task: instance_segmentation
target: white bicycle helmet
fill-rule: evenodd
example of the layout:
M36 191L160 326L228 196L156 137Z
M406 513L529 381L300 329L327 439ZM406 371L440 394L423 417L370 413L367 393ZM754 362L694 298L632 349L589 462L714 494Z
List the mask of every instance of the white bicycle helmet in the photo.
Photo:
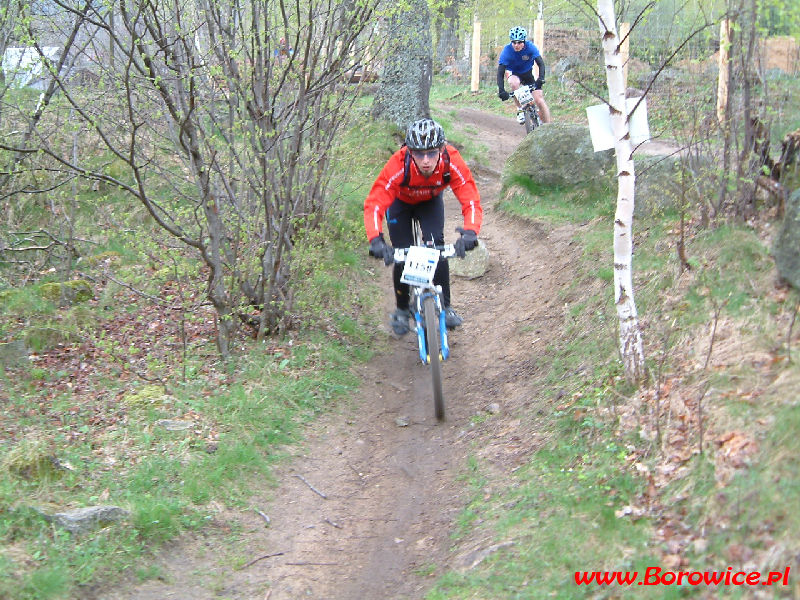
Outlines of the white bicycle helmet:
M511 28L509 32L509 36L511 41L525 41L527 37L527 33L526 29L522 27L518 26Z
M443 127L429 117L412 122L408 127L405 140L405 144L409 149L416 150L428 150L442 147L446 141Z

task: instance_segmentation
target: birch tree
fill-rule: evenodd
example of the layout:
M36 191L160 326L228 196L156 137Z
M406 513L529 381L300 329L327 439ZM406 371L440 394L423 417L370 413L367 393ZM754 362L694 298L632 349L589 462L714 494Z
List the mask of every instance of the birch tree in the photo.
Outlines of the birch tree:
M646 376L646 369L642 338L634 297L632 277L632 251L633 247L632 224L634 208L635 177L632 145L629 128L629 113L626 106L626 93L620 49L621 42L616 26L613 0L598 0L598 17L602 38L609 96L609 108L615 144L618 190L614 224L614 296L619 322L619 347L627 381L642 382Z

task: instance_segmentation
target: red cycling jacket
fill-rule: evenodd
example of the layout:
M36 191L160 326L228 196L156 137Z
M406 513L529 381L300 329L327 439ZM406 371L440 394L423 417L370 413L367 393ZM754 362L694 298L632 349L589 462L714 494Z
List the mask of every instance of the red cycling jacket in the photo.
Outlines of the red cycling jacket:
M450 160L450 184L443 183L444 161L441 157L431 177L424 177L419 171L414 161L410 161L410 178L407 186L400 186L404 176L404 165L407 148L403 147L392 155L376 179L365 201L364 208L364 221L368 239L371 240L381 233L384 214L393 201L397 198L409 204L416 204L430 200L445 189L449 185L461 205L465 228L479 233L482 222L482 211L479 194L472 174L456 148L446 145Z

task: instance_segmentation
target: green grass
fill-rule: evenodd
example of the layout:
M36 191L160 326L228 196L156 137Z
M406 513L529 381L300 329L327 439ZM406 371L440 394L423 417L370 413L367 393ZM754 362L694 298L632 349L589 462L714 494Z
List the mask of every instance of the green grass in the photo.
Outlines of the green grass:
M615 510L635 502L643 483L626 469L624 441L615 438L583 416L580 402L561 411L556 410L536 424L540 431L554 432L550 441L532 455L528 461L510 475L499 492L486 493L486 483L490 476L480 477L480 467L470 464L471 479L477 488L474 498L459 520L463 532L472 528L479 514L486 546L508 543L475 568L464 573L452 572L443 575L426 598L433 600L464 598L577 598L585 595L574 583L574 571L592 570L633 569L637 561L649 559L646 543L651 534L651 524L646 520L635 521L615 516Z
M647 481L632 470L631 457L636 455L651 473L666 457L631 424L617 419L617 410L642 390L652 389L653 381L635 390L623 381L617 347L617 316L613 305L612 228L614 193L593 190L549 189L519 178L500 208L507 213L549 226L576 225L574 238L583 253L575 278L559 292L559 300L565 304L565 320L555 325L562 332L538 362L541 377L523 384L535 404L520 415L520 435L541 434L543 439L525 464L510 474L472 457L464 469L472 497L457 521L455 544L482 538L482 546L503 545L474 569L441 573L427 600L487 598L676 598L694 595L699 590L674 587L605 589L576 586L575 571L643 571L650 566L660 566L665 548L652 546L657 523L646 517L636 520L616 514L624 506L640 506ZM800 381L797 366L782 362L780 348L785 342L787 315L796 300L783 301L774 297L774 271L768 248L755 231L744 225L715 223L710 229L687 227L686 250L693 268L681 274L677 262L678 215L670 212L635 219L633 268L636 298L651 370L682 377L683 399L698 395L696 386L709 382L704 402L707 452L685 462L686 472L665 489L661 501L676 511L674 517L709 545L685 550L693 569L727 569L729 548L747 546L763 559L771 549L780 551L769 569L781 570L797 553L800 525L795 508L800 498L797 431L800 412L794 390ZM727 431L745 431L757 441L758 451L723 489L719 483L720 472L711 452L714 436ZM716 309L725 327L715 347L720 366L709 372L695 370L708 348L691 346L699 335L708 335ZM747 597L746 590L720 589L717 597ZM698 428L693 423L685 433L688 445L697 444ZM636 418L650 424L652 405L645 404ZM729 354L728 344L742 344L752 355ZM772 368L764 357L766 353L779 359ZM661 428L677 428L676 422L661 421ZM490 420L472 426L489 428Z
M546 186L538 183L525 176L510 177L506 187L511 190L499 204L499 208L512 215L526 219L543 221L554 225L575 222L582 223L598 218L607 218L610 223L614 213L613 192L602 185L570 186Z
M65 597L96 577L113 578L113 573L132 567L145 553L145 546L165 542L185 531L206 526L210 518L208 506L212 501L242 508L256 483L270 482L271 466L285 454L279 448L300 441L303 424L354 388L358 381L349 371L349 354L337 343L319 335L297 344L287 358L279 360L254 347L248 359L235 371L235 383L211 388L201 379L175 394L169 403L162 403L152 391L131 400L124 437L111 432L95 438L79 417L66 424L68 431L85 432L90 443L79 445L52 438L46 431L46 423L32 420L29 428L41 431L14 460L6 450L0 476L0 501L13 509L0 515L0 540L23 550L27 556L36 557L41 568L23 569L6 555L2 559L12 565L0 579L0 589L7 597L32 598ZM53 511L48 507L87 506L98 503L100 495L131 512L131 519L75 540L51 527L38 513ZM192 431L168 431L157 427L158 419L170 418L187 410L203 417L197 428L211 423L219 433L212 446ZM72 466L74 471L53 470L48 460L51 455ZM109 468L94 450L99 446L104 449L102 456L118 466Z
M147 383L131 375L127 360L145 355L141 334L159 321L141 310L142 301L118 301L125 289L110 283L96 302L61 308L40 299L30 287L10 290L4 296L0 331L19 335L21 322L33 348L43 350L90 341L99 351L104 367L86 387L72 388L73 367L67 365L60 371L33 363L12 372L0 370L4 409L14 424L13 434L0 444L0 517L0 597L27 600L82 597L81 586L109 583L127 574L141 579L160 575L148 565L152 551L185 532L213 526L214 506L246 508L253 490L270 483L272 468L288 455L287 447L302 442L304 426L351 394L360 385L351 368L374 353L374 309L381 292L365 277L370 266L363 234L363 199L375 175L375 163L398 147L396 132L373 122L373 135L364 136L363 128L349 132L337 155L350 186L334 185L337 197L322 229L298 233L296 247L295 329L291 338L269 340L264 345L243 339L235 362L217 363L202 323L208 318L192 299L191 282L203 276L180 256L162 269L149 270L140 263L150 250L130 239L111 239L82 267L88 271L110 260L119 278L154 293L165 283L171 284L170 302L183 302L187 326L205 333L188 341L187 356L173 350L135 366L163 384ZM42 514L98 504L114 504L130 512L130 518L76 538L49 524ZM177 324L169 322L151 342L181 347ZM162 419L191 421L191 428L172 431L158 424ZM112 314L117 332L96 330ZM44 403L42 392L57 388Z

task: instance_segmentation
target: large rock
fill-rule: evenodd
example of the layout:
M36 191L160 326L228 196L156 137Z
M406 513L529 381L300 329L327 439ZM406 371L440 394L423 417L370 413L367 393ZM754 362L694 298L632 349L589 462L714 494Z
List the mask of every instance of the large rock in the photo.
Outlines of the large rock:
M90 283L85 280L73 280L65 282L54 282L42 284L39 289L40 296L51 301L56 302L62 301L70 304L81 303L90 300L94 297L94 292Z
M795 190L787 200L784 219L780 230L773 247L773 254L779 275L796 289L800 290L800 190Z
M513 186L517 177L523 176L544 187L581 186L609 182L614 200L616 192L616 163L614 149L594 153L588 126L561 124L545 124L529 134L508 159L503 172L503 183L505 187ZM681 196L681 159L678 153L641 155L637 152L634 157L634 166L636 179L635 198L636 216L645 216L665 210L677 208Z
M16 340L5 343L0 343L0 366L5 367L16 367L28 364L28 350L24 342L20 340Z
M487 272L489 261L489 252L482 240L478 239L478 246L472 250L467 252L464 259L450 259L449 264L450 274L469 279L474 279L482 276Z
M567 56L558 60L551 71L552 75L556 77L562 84L568 79L567 72L575 69L581 65L582 63L581 59L577 56Z
M594 152L588 126L559 123L550 123L541 126L528 135L511 155L505 165L502 176L504 187L513 184L515 176L524 175L542 186L554 186L577 185L596 182L600 178L612 176L615 162L613 150Z
M635 189L634 203L636 216L644 216L670 209L678 208L678 204L681 193L680 185L681 179L681 158L676 155L667 156L657 155L634 157Z

